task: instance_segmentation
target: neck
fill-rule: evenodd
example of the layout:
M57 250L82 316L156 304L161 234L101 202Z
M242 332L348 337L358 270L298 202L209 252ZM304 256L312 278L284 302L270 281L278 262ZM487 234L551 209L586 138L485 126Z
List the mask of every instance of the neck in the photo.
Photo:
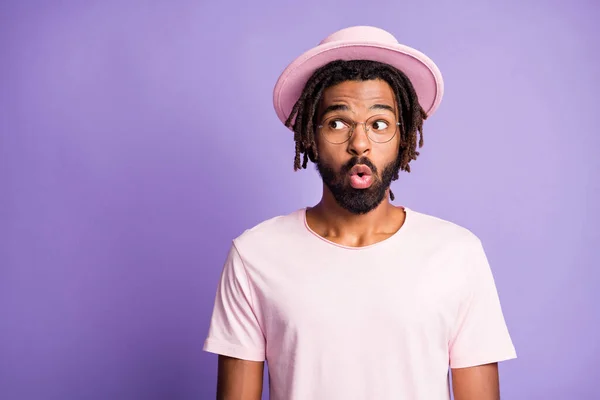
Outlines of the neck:
M329 236L361 240L372 235L376 235L395 232L403 221L404 213L402 209L397 207L390 203L389 198L389 188L384 199L376 208L365 214L358 215L350 212L340 206L328 189L325 186L321 201L309 210L312 222L320 233Z

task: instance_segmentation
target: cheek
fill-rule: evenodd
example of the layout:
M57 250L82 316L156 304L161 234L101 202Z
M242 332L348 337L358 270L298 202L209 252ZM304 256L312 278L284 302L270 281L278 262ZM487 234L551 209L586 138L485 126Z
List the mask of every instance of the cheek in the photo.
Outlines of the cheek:
M373 148L372 157L376 159L380 163L386 165L396 160L398 156L399 152L399 142L391 143L392 142L385 144L381 144Z
M343 145L333 145L330 143L322 141L317 137L315 141L317 146L318 153L319 159L333 165L337 165L344 157L346 149Z

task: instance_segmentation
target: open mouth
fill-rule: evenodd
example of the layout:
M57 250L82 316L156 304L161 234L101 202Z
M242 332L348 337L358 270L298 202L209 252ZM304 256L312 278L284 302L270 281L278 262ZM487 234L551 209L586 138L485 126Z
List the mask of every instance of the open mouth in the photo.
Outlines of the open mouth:
M362 164L358 164L353 167L350 171L350 175L356 175L362 178L363 177L368 175L372 175L372 171L371 170L368 166Z
M358 189L365 189L371 186L373 179L372 172L370 168L365 165L359 164L361 165L355 165L349 172L350 180L350 184L353 188Z

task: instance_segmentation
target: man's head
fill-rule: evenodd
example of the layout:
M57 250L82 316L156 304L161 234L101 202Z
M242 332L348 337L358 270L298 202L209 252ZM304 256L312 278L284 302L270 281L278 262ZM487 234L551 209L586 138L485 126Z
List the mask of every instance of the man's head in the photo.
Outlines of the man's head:
M392 181L398 179L400 170L410 172L409 161L417 159L417 135L420 134L419 147L423 146L422 127L427 115L420 105L415 91L409 79L399 70L386 64L365 60L339 61L329 63L317 70L307 82L286 123L294 132L296 152L294 160L294 170L307 167L308 160L314 162L326 186L340 206L355 214L361 214L371 211L383 201Z

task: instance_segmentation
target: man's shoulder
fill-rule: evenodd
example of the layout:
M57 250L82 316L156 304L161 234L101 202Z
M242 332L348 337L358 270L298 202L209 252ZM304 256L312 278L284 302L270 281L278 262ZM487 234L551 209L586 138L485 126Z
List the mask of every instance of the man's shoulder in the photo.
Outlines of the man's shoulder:
M409 216L412 217L411 228L418 236L432 240L448 243L460 243L477 245L481 241L475 233L465 226L453 221L434 215L419 211L409 210Z
M271 217L247 229L233 240L235 244L252 244L261 242L271 243L286 234L292 234L298 231L299 226L301 226L303 222L304 209L299 209L288 213Z

